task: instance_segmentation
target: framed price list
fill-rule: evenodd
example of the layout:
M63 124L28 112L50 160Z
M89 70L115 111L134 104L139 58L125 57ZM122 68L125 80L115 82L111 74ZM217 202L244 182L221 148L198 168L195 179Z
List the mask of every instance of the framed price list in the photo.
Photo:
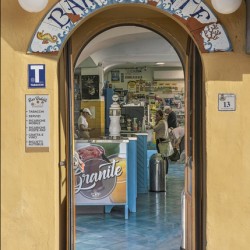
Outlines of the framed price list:
M25 112L26 116L26 139L25 152L49 152L49 95L26 95L26 108Z

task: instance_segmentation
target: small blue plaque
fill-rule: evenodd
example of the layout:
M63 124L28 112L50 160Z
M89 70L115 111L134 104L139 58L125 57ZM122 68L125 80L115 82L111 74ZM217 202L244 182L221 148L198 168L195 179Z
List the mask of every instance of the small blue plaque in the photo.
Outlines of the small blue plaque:
M31 88L45 88L45 64L29 64L28 67L28 87Z

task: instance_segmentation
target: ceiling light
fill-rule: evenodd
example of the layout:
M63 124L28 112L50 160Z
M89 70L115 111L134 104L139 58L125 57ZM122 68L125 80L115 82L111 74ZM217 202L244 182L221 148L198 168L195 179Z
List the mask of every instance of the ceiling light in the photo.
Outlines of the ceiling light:
M157 62L156 65L164 65L166 63L162 62Z
M211 2L213 6L216 11L222 14L230 14L234 12L240 7L242 0L211 0Z
M47 6L48 2L48 0L18 0L19 3L21 7L25 10L29 12L39 12L43 10Z

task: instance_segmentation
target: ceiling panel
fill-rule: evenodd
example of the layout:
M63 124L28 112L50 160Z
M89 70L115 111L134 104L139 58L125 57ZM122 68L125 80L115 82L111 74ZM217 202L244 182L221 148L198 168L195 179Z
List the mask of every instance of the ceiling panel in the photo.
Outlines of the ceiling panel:
M145 66L156 67L155 62L165 62L164 66L171 67L180 67L182 66L179 58L172 46L163 38L159 35L147 29L134 26L123 26L114 28L113 28L102 33L94 38L84 49L77 60L76 67L91 67L99 65L102 65L104 71L108 71L116 67L138 67Z

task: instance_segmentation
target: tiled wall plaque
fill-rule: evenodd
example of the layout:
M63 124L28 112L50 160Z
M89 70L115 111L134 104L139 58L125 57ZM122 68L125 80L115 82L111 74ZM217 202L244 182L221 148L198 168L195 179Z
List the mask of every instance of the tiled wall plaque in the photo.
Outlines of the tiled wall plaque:
M235 94L221 93L218 96L218 110L221 111L235 111L236 109L236 98Z

